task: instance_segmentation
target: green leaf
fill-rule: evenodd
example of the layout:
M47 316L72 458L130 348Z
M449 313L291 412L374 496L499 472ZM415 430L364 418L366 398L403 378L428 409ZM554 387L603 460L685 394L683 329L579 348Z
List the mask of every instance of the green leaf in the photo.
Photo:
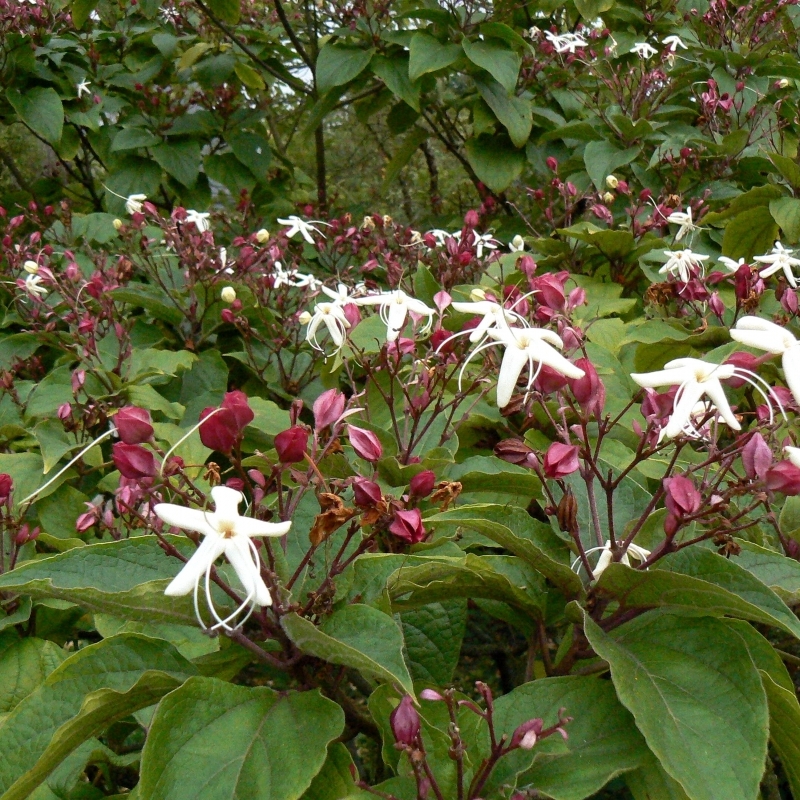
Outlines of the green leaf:
M531 517L523 509L489 504L464 505L447 512L439 513L425 519L426 524L459 526L475 530L524 560L556 585L569 597L580 596L584 590L581 580L570 568L570 552L565 543L556 536L549 527Z
M384 179L382 185L384 192L390 184L397 178L402 170L408 163L416 152L420 145L427 140L429 133L422 127L414 125L398 147L386 168Z
M360 604L353 604L338 610L324 621L319 627L294 613L286 614L281 621L282 626L291 640L303 652L332 663L352 667L367 677L380 681L399 684L408 694L414 694L411 679L403 657L403 642L401 630L391 617L372 607Z
M0 725L0 746L5 757L0 761L0 792L5 800L24 800L66 756L84 741L100 732L109 724L153 703L196 672L192 664L184 659L168 643L128 634L82 648L52 672L40 686L14 709Z
M779 200L772 201L769 205L769 210L774 220L780 228L783 234L782 238L793 244L800 240L800 199L787 197Z
M441 686L448 685L452 680L454 670L457 665L466 628L467 612L467 599L454 599L429 604L419 608L406 611L400 615L402 629L406 647L407 662L413 679L425 681Z
M481 96L508 132L512 142L517 147L523 147L528 140L532 127L531 103L521 98L509 95L505 88L495 81L484 81L476 79L476 85Z
M0 473L7 473L13 477L14 485L14 506L18 507L22 500L35 491L46 482L43 476L43 462L40 454L29 452L24 453L0 454ZM37 495L37 501L51 494L68 478L69 473L65 473L63 476Z
M614 145L607 141L591 141L586 144L584 151L584 161L588 174L598 191L606 191L606 186L605 182L608 175L612 174L615 170L632 162L640 152L641 147L633 147L621 150Z
M733 558L733 562L746 569L764 584L768 586L787 603L796 604L800 599L800 563L780 553L767 549L746 541L737 539L737 543L741 548L740 553ZM787 500L794 500L799 498L787 498ZM784 520L781 513L781 522Z
M430 34L418 30L411 39L409 47L409 79L413 82L425 74L446 68L455 62L461 55L463 51L459 45L450 42L443 44Z
M724 621L708 617L695 617L656 612L644 615L606 634L587 616L585 620L586 635L595 651L610 664L612 679L620 700L633 714L638 728L668 774L680 783L692 800L725 800L756 797L764 767L768 734L767 698L758 673L743 642L733 635Z
M151 147L157 145L162 141L160 137L141 127L131 127L129 128L124 128L117 133L112 142L111 147L111 152L123 151L145 147Z
M743 258L750 260L756 255L762 254L770 251L774 242L778 235L778 226L768 206L760 205L736 216L728 222L725 228L722 245L722 252L724 256L734 259Z
M229 136L227 140L232 152L239 161L250 170L257 179L263 182L267 180L267 174L271 166L272 156L269 144L265 138L257 134L245 132L235 135Z
M75 28L80 29L82 28L92 12L98 4L99 0L72 0L70 7L71 18Z
M465 148L467 159L478 178L489 187L492 191L501 192L508 188L520 175L525 165L526 158L523 152L495 137L485 135L478 138L469 139L466 143Z
M262 76L254 69L244 62L237 62L234 68L235 73L245 87L255 90L262 90L266 88L266 84Z
M368 800L376 796L361 791L356 787L351 770L355 770L352 758L346 746L340 742L336 742L328 746L328 756L320 772L316 775L307 791L302 796L302 800Z
M776 153L772 153L769 157L782 176L786 179L790 186L794 189L800 188L800 166L792 159Z
M174 325L180 324L184 317L180 310L170 303L164 293L157 287L145 284L131 283L124 287L111 290L110 296L116 301L129 304L135 307L143 308L151 313L156 319L160 319Z
M139 793L140 800L222 800L226 798L262 798L270 800L298 800L326 761L328 745L344 730L344 714L337 704L323 697L318 690L281 694L266 687L237 686L211 678L194 677L162 700L154 717L143 752Z
M419 99L420 95L420 87L409 79L409 59L407 55L399 54L390 58L379 55L374 57L371 64L372 72L383 81L391 92L416 111L420 111Z
M516 86L522 59L517 52L504 41L496 39L480 40L473 42L464 37L462 44L466 56L472 63L488 72L497 82L503 86L507 93L513 93Z
M629 713L620 703L610 682L590 677L564 677L541 679L518 687L495 701L495 729L510 736L519 725L533 718L543 718L546 727L557 723L560 708L573 719L566 727L568 738L564 743L559 735L539 742L521 765L526 770L518 778L517 787L531 786L555 800L580 800L596 792L615 776L639 766L647 756L647 748Z
M185 187L189 188L193 187L199 174L201 162L201 151L198 141L192 139L183 141L171 141L153 148L152 153L154 159L166 173L174 178Z
M36 597L51 597L75 603L89 610L112 614L133 620L187 624L194 624L195 618L192 599L188 597L168 597L163 594L164 588L180 569L181 562L166 557L155 536L141 536L117 541L99 543L72 549L54 556L27 562L0 576L0 591L20 591ZM167 535L166 539L183 553L190 555L194 548L185 537Z
M387 587L395 609L400 610L418 607L453 598L481 598L505 602L537 619L543 619L546 597L544 582L541 576L522 560L512 556L480 556L469 554L464 557L431 560L427 563L399 569L390 579Z
M762 671L761 675L770 710L770 739L788 779L793 798L800 796L800 708L796 692L779 685L767 673Z
M238 23L240 19L240 0L208 0L208 5L214 15L218 17L223 21L234 25Z
M374 48L364 49L360 47L328 42L320 49L315 69L317 88L320 94L325 94L331 89L348 83L359 75L369 64L375 51Z
M60 141L64 122L64 112L61 100L57 92L52 87L34 87L28 89L23 93L16 89L9 89L6 93L6 98L24 123L49 143L55 145Z
M625 781L635 800L690 800L679 783L671 778L663 769L658 760L649 752L643 764L639 769L625 775Z
M229 189L232 195L237 196L243 191L252 192L256 182L252 173L237 159L233 153L224 153L220 154L212 154L205 157L204 162L204 170L209 179L222 184Z
M599 15L613 8L615 4L615 0L575 0L575 5L578 11L584 19L588 22L595 20Z
M4 631L0 636L0 713L9 712L22 700L34 691L56 667L60 665L68 655L52 642L32 637L21 638L13 631Z
M712 551L699 548L688 548L659 562L658 568L645 571L635 570L620 564L612 564L602 575L596 587L600 594L613 597L628 608L680 607L715 616L727 615L776 626L800 638L800 621L776 594L747 571Z

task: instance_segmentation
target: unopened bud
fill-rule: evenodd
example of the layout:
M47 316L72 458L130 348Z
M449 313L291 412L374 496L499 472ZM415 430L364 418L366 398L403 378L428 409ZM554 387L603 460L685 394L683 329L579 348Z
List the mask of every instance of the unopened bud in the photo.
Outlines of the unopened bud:
M618 178L612 174L607 176L605 180L606 185L608 189L612 189L613 190L618 188L619 182Z
M123 227L123 223L121 219L117 218L115 218L112 223L114 229L118 231Z
M378 438L373 432L352 425L348 425L348 435L351 445L359 457L371 462L375 462L379 460L382 454L382 447Z
M335 423L343 415L346 400L345 395L336 389L330 389L319 396L315 401L312 408L314 416L315 426L316 430L321 430Z
M257 241L262 244L266 243L270 237L270 233L266 229L262 228L257 231L256 236Z
M39 265L34 261L30 260L26 260L23 265L24 270L30 274L37 274L39 270Z
M222 289L220 294L222 301L228 304L233 303L236 299L237 295L235 289L231 286L227 286Z
M136 480L155 476L157 469L155 458L153 453L137 444L116 443L112 449L112 457L115 465L123 477Z
M420 718L413 704L412 698L406 694L390 716L390 723L391 729L397 743L401 745L411 746L415 743L420 732Z
M615 199L615 195L610 192L606 192L602 197L603 201L607 206L613 203Z
M428 497L433 490L436 481L436 477L433 471L429 470L424 470L411 478L409 485L410 494L415 497L420 498Z
M119 435L120 440L127 444L141 444L150 440L154 433L150 412L146 409L134 406L126 406L119 410L113 418L113 422Z
M790 81L786 77L781 79L777 81L777 86L782 89L786 88L790 85Z
M296 425L276 435L274 442L279 459L284 464L297 463L304 460L308 445L309 432L306 428Z
M310 323L312 319L312 315L307 311L302 311L298 316L298 322L303 325L306 325Z
M553 479L560 479L578 470L579 466L578 458L579 448L573 445L567 445L556 442L549 447L544 459L544 471L546 476Z
M477 287L470 290L470 299L474 302L478 302L482 301L486 299L486 292L482 289Z

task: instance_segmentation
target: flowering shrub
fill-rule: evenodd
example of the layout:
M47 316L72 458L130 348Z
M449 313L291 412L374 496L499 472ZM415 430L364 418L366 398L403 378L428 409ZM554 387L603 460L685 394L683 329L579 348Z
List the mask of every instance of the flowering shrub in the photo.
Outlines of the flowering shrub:
M6 155L16 185L0 207L3 324L0 342L0 676L0 797L263 798L313 800L633 797L713 800L800 795L800 710L793 680L800 658L800 494L799 199L793 3L649 8L603 0L519 9L317 5L259 8L226 0L124 4L78 0L59 10L35 1L12 6L0 0L5 116L51 148L59 167L31 184ZM412 225L379 212L358 218L328 196L324 138L353 105L357 118L403 136L385 171L390 182L422 152L433 186L438 160L467 174L477 208L436 198ZM315 137L316 200L307 203L299 154L286 139L303 118ZM272 105L298 117L278 125Z

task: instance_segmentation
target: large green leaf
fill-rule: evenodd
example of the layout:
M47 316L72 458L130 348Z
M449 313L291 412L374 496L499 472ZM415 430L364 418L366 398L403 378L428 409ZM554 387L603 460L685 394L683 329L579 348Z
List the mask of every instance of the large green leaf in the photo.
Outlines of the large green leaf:
M796 603L800 598L800 563L780 553L743 540L736 540L741 549L738 555L732 558L733 563L737 564L753 574L759 581L768 586L787 603ZM787 498L793 500L797 498Z
M699 548L688 548L662 560L658 568L645 571L635 570L620 564L611 564L599 580L597 586L599 592L610 595L629 608L683 607L698 613L707 613L714 616L726 615L776 626L800 638L800 621L776 594L746 570L712 551Z
M0 636L0 713L9 712L22 700L37 688L53 670L61 664L68 654L52 642L32 637L20 638L15 631L4 631Z
M722 245L722 251L724 256L734 259L743 258L750 260L755 256L769 252L778 233L778 226L768 206L761 205L750 209L736 216L728 222L725 228Z
M334 87L343 85L349 82L359 75L368 65L375 51L373 47L368 49L337 43L328 43L322 47L319 53L316 64L316 77L317 87L320 93L324 94Z
M495 81L476 80L476 85L481 96L507 130L513 144L517 147L522 147L526 144L532 128L532 115L530 102L522 98L510 95L502 85Z
M770 202L769 207L770 212L774 220L779 226L783 234L783 239L793 244L800 240L800 199L792 198L787 197Z
M469 554L465 557L433 560L416 566L400 568L389 580L387 587L395 609L400 610L419 607L456 597L469 598L480 598L502 601L538 619L543 618L546 600L545 582L540 574L522 560L512 556L481 556Z
M355 769L352 758L346 746L340 742L335 742L329 746L327 759L320 772L316 775L309 788L302 796L302 800L358 800L368 800L376 796L362 791L357 788L354 781Z
M450 599L409 610L401 613L401 624L406 647L406 654L409 668L413 679L427 681L440 686L448 685L452 681L453 673L458 661L466 628L467 610L467 599Z
M458 526L475 530L524 560L551 581L570 597L582 594L583 588L581 580L570 568L570 552L565 543L556 536L549 527L534 519L520 508L490 504L476 504L463 506L425 518L425 524Z
M395 180L417 151L420 145L428 139L430 133L420 126L414 125L397 148L394 154L386 168L382 186L385 189Z
M328 745L341 733L344 726L344 714L339 706L316 691L281 694L266 687L237 686L211 678L194 677L162 700L154 717L143 753L139 794L140 800L217 800L255 798L262 800L298 800L325 763Z
M64 120L64 112L61 100L57 92L52 87L31 87L22 92L16 89L9 89L6 93L6 98L24 123L34 132L51 144L58 144L61 138Z
M647 748L629 713L620 703L609 681L588 677L562 677L537 680L519 687L495 701L495 724L497 731L511 735L517 726L528 720L539 717L549 726L557 722L560 708L574 720L565 727L569 737L564 743L558 735L538 743L530 753L526 770L518 778L518 787L530 786L557 800L580 800L597 791L615 776L639 766L647 756Z
M154 159L166 173L174 178L185 187L190 188L194 186L198 177L202 160L199 142L193 139L189 139L182 141L171 141L152 148L152 154Z
M723 620L652 611L607 634L587 616L585 630L593 649L610 664L612 679L620 700L633 713L638 728L668 774L680 783L692 800L725 800L756 797L766 758L768 731L767 699L759 674L744 643L734 635Z
M53 671L39 688L18 704L0 725L0 747L5 756L0 761L0 790L3 800L24 800L64 758L85 740L97 734L109 724L153 703L196 672L195 666L183 659L169 643L126 633L81 649Z
M235 25L239 22L241 10L241 0L208 0L208 6L214 14L224 22Z
M376 56L372 59L371 68L374 74L384 82L391 92L415 110L420 111L419 99L420 91L419 85L412 83L409 77L409 59L407 55L399 54L390 57Z
M475 65L485 70L504 88L507 93L513 93L516 85L522 58L508 43L498 39L479 40L472 42L464 37L462 44L467 57Z
M392 618L375 608L360 604L353 604L337 611L329 617L318 627L309 621L293 613L285 615L280 622L289 637L303 652L332 663L352 667L367 677L380 681L399 684L409 693L413 693L411 678L403 657L403 642L401 630Z
M412 36L409 48L409 77L411 81L415 81L424 74L448 67L460 57L463 51L459 45L449 42L444 44L428 33L418 31Z
M669 776L663 769L653 754L649 752L642 765L638 769L626 774L625 781L635 800L690 800L680 784Z
M770 716L770 738L788 779L794 797L800 796L800 707L795 691L779 685L770 675L762 672L762 680L769 704Z
M492 191L501 192L508 188L520 175L525 165L525 156L523 152L495 137L482 136L467 140L465 147L467 159L478 178L489 187Z
M168 597L163 594L165 587L181 568L180 562L165 555L155 536L143 536L114 542L106 542L75 548L54 556L27 562L0 577L0 590L21 592L36 597L51 597L76 603L90 610L113 614L131 620L185 624L194 624L193 600L189 597ZM193 546L185 537L167 536L169 542L188 555L193 551Z

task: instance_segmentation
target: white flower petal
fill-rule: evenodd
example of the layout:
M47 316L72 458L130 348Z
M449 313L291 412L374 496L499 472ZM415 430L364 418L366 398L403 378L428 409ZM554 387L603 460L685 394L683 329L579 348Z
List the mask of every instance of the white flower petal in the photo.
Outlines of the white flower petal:
M504 408L509 402L513 394L522 369L530 363L530 357L527 350L516 345L506 346L499 373L497 387L497 408Z
M272 599L269 591L261 576L259 566L254 562L248 538L236 536L225 541L225 554L235 571L247 594L252 595L251 602L261 606L268 606L272 604Z
M226 486L217 486L211 489L211 495L215 505L215 516L219 519L232 520L239 518L238 508L243 499L242 493L236 490Z
M217 529L213 526L214 514L200 509L191 509L175 504L161 503L155 505L153 509L157 516L164 521L167 525L200 533L206 536L214 537L218 535Z
M214 562L225 550L225 540L215 534L206 537L182 569L165 590L165 594L171 596L180 596L189 594L203 577Z

